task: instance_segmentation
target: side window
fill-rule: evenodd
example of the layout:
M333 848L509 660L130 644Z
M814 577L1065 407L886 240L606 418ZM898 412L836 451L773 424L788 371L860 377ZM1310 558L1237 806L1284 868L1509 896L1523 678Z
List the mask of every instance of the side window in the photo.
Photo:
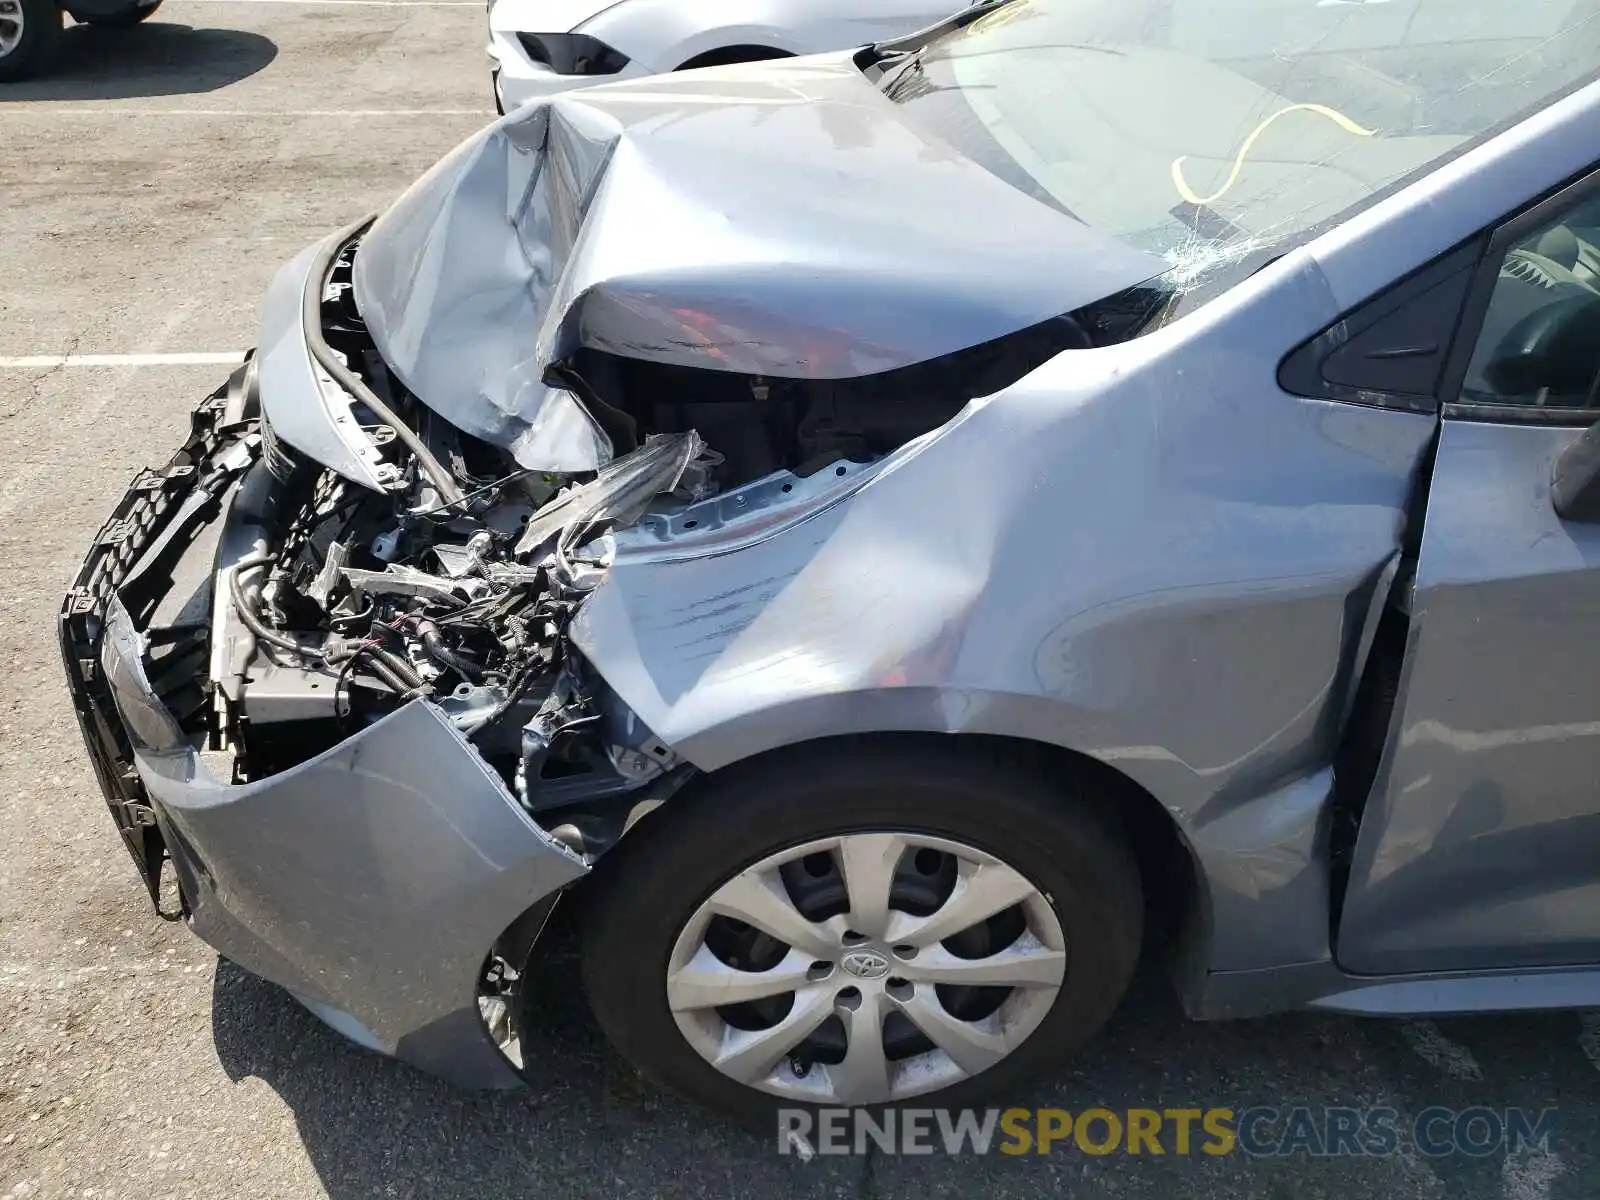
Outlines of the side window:
M1497 275L1462 385L1460 400L1467 403L1570 409L1600 408L1600 197L1585 201L1521 236L1499 258Z

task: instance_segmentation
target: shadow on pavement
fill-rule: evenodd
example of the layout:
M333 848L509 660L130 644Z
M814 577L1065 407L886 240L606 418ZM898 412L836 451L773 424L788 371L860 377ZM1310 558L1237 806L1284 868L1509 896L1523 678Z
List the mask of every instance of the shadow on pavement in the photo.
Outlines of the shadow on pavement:
M258 73L275 59L279 50L274 42L258 33L218 28L194 28L179 24L150 21L128 30L74 24L65 29L53 64L40 79L0 86L0 101L97 101L209 93Z
M1189 1155L1178 1154L1169 1132L1164 1155L1085 1154L1068 1140L1048 1155L819 1156L808 1162L777 1153L776 1137L747 1132L644 1083L610 1052L588 1014L570 960L543 967L540 1024L528 1037L533 1082L522 1092L471 1094L352 1047L298 1006L286 993L223 962L216 975L212 1024L220 1061L231 1080L257 1076L289 1105L310 1161L332 1200L413 1196L442 1200L520 1195L571 1197L785 1196L959 1198L1114 1195L1130 1200L1194 1197L1272 1200L1405 1200L1593 1197L1596 1193L1593 1067L1571 1052L1578 1020L1569 1013L1445 1022L1449 1035L1475 1047L1483 1066L1482 1078L1449 1078L1411 1051L1400 1023L1303 1014L1243 1022L1198 1025L1185 1019L1163 979L1142 975L1109 1027L1047 1081L999 1105L1066 1109L1275 1108L1388 1105L1412 1117L1433 1104L1453 1107L1563 1104L1563 1159L1554 1186L1540 1192L1509 1186L1522 1168L1503 1157L1425 1161L1412 1154L1382 1157L1318 1157L1299 1152L1276 1159L1201 1154L1199 1128Z
M517 1196L594 1197L816 1194L854 1196L866 1165L853 1157L802 1163L775 1153L776 1141L723 1122L645 1083L610 1052L588 1014L570 962L550 965L549 1003L541 1006L540 1023L526 1038L535 1081L524 1090L498 1093L461 1091L396 1062L359 1050L322 1025L279 988L219 961L213 996L213 1029L220 1062L230 1079L257 1076L277 1092L293 1113L309 1159L332 1200L413 1196L436 1200Z

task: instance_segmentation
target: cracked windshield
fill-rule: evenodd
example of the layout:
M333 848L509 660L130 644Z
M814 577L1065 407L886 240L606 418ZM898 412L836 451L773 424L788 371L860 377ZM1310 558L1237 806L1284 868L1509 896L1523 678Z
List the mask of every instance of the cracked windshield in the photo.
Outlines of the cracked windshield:
M941 35L883 76L884 90L908 115L1025 192L1173 264L1162 289L1189 309L1419 172L1425 172L1585 81L1600 63L1600 6L1593 0L1310 0L1290 6L1261 0L1010 0L962 27Z

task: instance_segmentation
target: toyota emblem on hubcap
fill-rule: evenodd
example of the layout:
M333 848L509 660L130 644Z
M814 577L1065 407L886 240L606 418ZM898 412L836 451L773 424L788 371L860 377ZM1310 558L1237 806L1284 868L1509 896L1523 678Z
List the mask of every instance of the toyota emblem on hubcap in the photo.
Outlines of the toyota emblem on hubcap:
M840 961L844 970L854 976L864 979L876 979L888 974L890 964L886 957L879 953L869 950L855 950L845 954Z

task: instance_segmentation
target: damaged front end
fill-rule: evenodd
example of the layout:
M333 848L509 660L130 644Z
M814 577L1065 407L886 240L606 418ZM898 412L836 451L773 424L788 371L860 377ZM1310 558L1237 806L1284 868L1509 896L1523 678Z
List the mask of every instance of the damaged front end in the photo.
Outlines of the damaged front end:
M662 801L692 772L608 691L567 640L568 621L609 565L610 533L654 507L686 506L708 495L719 460L693 431L644 435L638 448L577 476L530 471L430 414L388 376L348 303L348 267L358 239L340 238L294 269L312 300L311 359L330 354L360 385L339 402L324 372L314 390L260 404L260 378L282 385L270 303L264 350L194 412L191 437L165 469L143 472L97 540L62 609L61 646L84 734L109 806L151 893L233 961L280 984L352 1039L468 1085L510 1084L519 1053L506 1019L517 975L555 899L642 812ZM377 490L287 444L266 412L297 406L348 418L354 459L384 486ZM161 888L167 860L176 868L176 893Z
M583 407L611 413L608 459L590 470L538 470L445 420L404 387L368 335L349 282L363 233L352 228L289 264L268 296L259 352L194 413L191 438L164 470L144 472L99 537L63 608L61 635L68 676L103 792L151 893L233 961L284 986L346 1036L470 1086L513 1083L520 1062L513 1013L518 975L556 898L641 815L670 797L695 768L645 726L569 639L569 624L612 567L623 531L761 528L837 502L874 461L946 421L966 398L946 385L920 406L885 380L883 397L733 375L710 382L660 366L609 400L590 394ZM1025 335L1020 350L987 348L961 378L961 393L1043 351ZM566 361L548 375L582 395L587 381ZM732 452L712 447L687 420L698 411ZM161 890L165 862L175 866L176 894Z
M272 283L255 356L195 413L192 437L165 470L142 474L94 546L62 612L62 649L86 741L117 824L158 902L164 862L175 865L178 907L198 934L239 964L282 985L351 1038L469 1085L512 1082L519 1052L505 1022L530 948L558 895L698 766L635 711L663 698L629 677L642 629L623 628L597 644L577 616L656 550L727 556L835 509L976 399L1004 389L1060 351L1131 337L1160 298L1138 286L1158 265L1042 208L861 102L859 73L845 58L746 81L710 103L666 84L515 113L462 145L386 212L301 253ZM886 144L852 180L866 221L841 221L834 206L781 221L762 170L768 115L795 125L815 173L840 121ZM991 231L955 252L919 257L904 227L910 213L932 232L962 225ZM743 163L716 198L696 194L704 176L685 165L720 148ZM637 239L638 218L667 181L684 190L657 237ZM745 180L738 237L719 215ZM674 133L653 117L666 110L699 115Z

